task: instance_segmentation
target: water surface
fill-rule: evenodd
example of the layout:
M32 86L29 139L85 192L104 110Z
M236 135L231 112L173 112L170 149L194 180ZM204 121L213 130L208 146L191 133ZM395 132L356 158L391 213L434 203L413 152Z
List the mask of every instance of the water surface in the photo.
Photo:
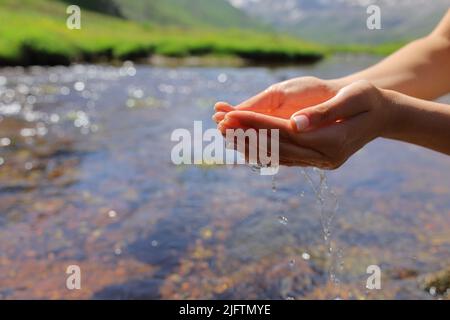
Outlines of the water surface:
M297 76L312 75L330 78L353 72L375 62L372 57L336 57L314 66L271 69L263 68L166 68L126 64L120 67L86 65L50 68L10 68L0 70L0 298L62 298L231 299L374 298L435 298L420 288L420 276L449 266L450 257L450 158L415 146L384 140L375 141L359 152L341 169L327 174L328 184L339 198L339 207L332 225L332 246L339 249L338 285L330 283L328 247L324 241L317 198L301 170L297 168L282 168L275 181L275 191L271 177L262 177L244 165L231 168L216 166L174 166L170 159L170 133L177 128L193 129L193 120L202 120L205 128L215 126L211 119L213 102L220 100L236 103L279 81ZM382 268L382 290L366 292L366 268L373 263ZM82 290L66 290L66 267L73 264L80 265L82 272ZM309 174L316 180L319 174L309 169Z

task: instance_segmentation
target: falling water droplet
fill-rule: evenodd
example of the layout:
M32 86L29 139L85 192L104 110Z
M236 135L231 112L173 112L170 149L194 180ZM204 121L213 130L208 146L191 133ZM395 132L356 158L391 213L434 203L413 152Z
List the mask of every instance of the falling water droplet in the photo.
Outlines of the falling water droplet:
M291 268L294 267L296 262L295 259L293 259L289 261L289 265Z
M277 190L275 176L272 176L272 190L274 193L278 191Z
M288 219L284 216L279 216L278 219L279 223L285 225L289 224L288 223Z

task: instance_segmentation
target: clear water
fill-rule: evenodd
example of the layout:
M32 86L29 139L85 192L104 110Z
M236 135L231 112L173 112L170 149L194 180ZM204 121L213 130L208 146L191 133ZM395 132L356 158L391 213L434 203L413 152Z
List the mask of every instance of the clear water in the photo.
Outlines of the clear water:
M254 173L246 166L174 166L170 161L170 133L177 128L193 129L193 120L203 120L205 128L214 127L211 117L213 104L217 99L237 103L280 80L305 75L330 78L349 73L375 62L372 57L337 57L314 66L276 69L258 68L158 68L146 66L75 66L68 68L0 69L0 298L94 298L287 299L440 298L419 287L420 277L448 266L450 262L450 161L448 157L406 144L380 140L367 146L340 169L326 174L307 169L311 182L295 168L281 168L275 179ZM365 293L366 269L369 264L379 264L383 273L383 290ZM83 271L82 290L70 293L65 287L66 267L77 263ZM330 274L339 279L339 286L330 281ZM335 212L335 198L339 198L339 211Z
M319 208L320 216L320 220L322 227L323 237L327 251L327 255L330 261L330 266L328 272L330 281L336 285L339 285L339 279L337 274L338 270L338 267L342 266L342 249L336 247L333 243L333 225L334 219L339 209L338 200L336 195L328 184L326 172L316 168L310 170L306 169L302 169L302 173L303 175L310 185L316 197Z

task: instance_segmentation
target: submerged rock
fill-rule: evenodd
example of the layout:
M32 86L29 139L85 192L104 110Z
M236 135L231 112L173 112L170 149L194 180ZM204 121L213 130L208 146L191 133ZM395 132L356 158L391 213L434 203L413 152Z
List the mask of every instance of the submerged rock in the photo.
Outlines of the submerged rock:
M423 289L432 293L441 295L448 294L450 287L450 268L448 268L443 270L433 273L427 275L422 278L421 282Z

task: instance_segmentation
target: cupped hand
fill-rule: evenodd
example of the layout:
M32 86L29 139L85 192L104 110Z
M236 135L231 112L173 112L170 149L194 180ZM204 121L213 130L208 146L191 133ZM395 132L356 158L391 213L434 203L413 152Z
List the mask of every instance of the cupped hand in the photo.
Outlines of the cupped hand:
M227 129L247 128L253 128L257 130L266 129L279 129L280 134L279 149L280 164L290 166L313 166L325 169L335 169L341 166L351 156L365 145L377 137L381 136L391 126L392 118L390 103L396 103L389 100L382 90L377 88L366 81L358 81L340 90L337 95L328 100L317 105L305 108L292 114L288 119L281 117L244 110L229 111L218 125L218 129L225 135Z
M294 113L304 108L319 104L335 96L339 89L343 87L338 80L323 80L313 77L300 77L275 84L259 94L251 98L236 106L232 106L225 102L220 102L216 103L215 108L216 114L212 117L217 124L224 119L226 113L236 110L245 111L251 111L285 119L289 119Z

